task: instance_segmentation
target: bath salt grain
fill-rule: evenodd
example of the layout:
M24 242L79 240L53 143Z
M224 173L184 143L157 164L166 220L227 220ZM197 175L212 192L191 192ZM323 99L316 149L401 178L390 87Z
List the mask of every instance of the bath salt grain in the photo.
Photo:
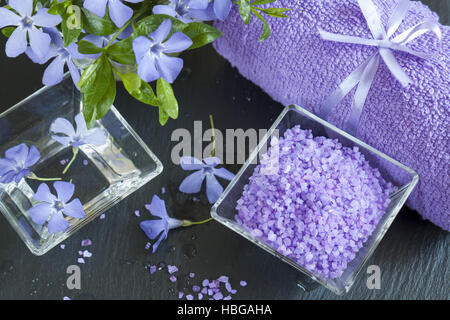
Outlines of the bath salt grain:
M394 186L383 179L377 169L371 167L357 147L352 148L344 147L337 141L324 137L314 137L310 130L302 130L299 125L285 131L284 137L272 139L268 153L262 156L261 163L256 167L237 204L236 221L248 230L251 234L264 240L280 253L292 259L310 271L322 277L334 279L340 276L374 230L384 213L389 203L389 195L395 190ZM274 167L274 157L278 162Z

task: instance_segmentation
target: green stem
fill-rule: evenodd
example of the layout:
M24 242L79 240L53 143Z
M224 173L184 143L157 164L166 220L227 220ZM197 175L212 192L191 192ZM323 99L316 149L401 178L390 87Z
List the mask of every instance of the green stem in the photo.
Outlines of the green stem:
M26 178L39 181L60 181L63 179L59 178L42 178L37 176L33 173L29 173L31 174Z
M104 48L104 50L107 50L113 43L117 38L132 22L140 17L147 9L147 5L144 3L139 11L123 26L116 32L109 42Z
M73 163L75 161L79 151L80 150L76 147L74 147L73 150L73 156L71 160L67 165L62 173L63 175L66 174L69 169Z
M215 155L216 144L215 137L215 130L214 126L213 117L210 113L209 117L210 119L210 123L212 131L213 147L211 154L212 157L216 156Z
M194 225L198 225L206 223L213 220L213 218L208 218L208 219L196 222L194 222L187 220L184 221L183 227L186 227Z

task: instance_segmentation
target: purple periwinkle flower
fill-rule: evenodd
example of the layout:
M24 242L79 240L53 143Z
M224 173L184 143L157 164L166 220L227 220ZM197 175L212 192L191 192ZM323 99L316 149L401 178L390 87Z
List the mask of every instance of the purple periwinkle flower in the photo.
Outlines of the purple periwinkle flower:
M43 84L49 86L55 85L61 82L63 78L65 65L67 65L73 81L76 86L80 80L80 73L78 69L74 64L72 59L83 59L89 56L78 53L78 46L75 42L66 47L64 46L64 42L61 33L55 28L44 28L44 32L50 35L52 41L48 53L44 59L40 59L31 49L27 49L26 53L33 62L43 64L52 58L54 58L44 72L43 79Z
M153 7L153 14L163 14L171 16L176 18L185 23L189 23L195 20L199 20L204 21L213 20L216 18L213 7L213 3L208 0L170 0L169 4L165 5L157 5Z
M22 143L9 149L5 153L5 158L0 158L0 182L5 184L14 181L18 183L31 172L29 168L38 162L40 158L40 154L36 147L32 146L30 148L25 144Z
M154 195L152 201L150 205L146 205L146 209L149 210L152 215L159 218L154 220L147 220L140 223L140 226L150 240L157 240L153 245L153 253L155 253L158 247L163 240L167 238L169 230L177 228L183 226L184 222L180 220L169 217L166 208L164 200L160 199L157 195Z
M32 207L28 212L32 219L36 224L41 225L48 221L48 232L52 234L67 230L70 224L65 218L64 216L81 219L85 217L85 213L82 205L79 199L75 199L69 202L73 196L75 187L73 184L66 182L58 181L53 184L57 194L56 196L52 194L47 184L43 183L39 186L37 191L34 196L34 199L40 202L40 203Z
M28 38L30 43L31 48L38 57L42 59L49 51L51 40L50 36L37 27L54 27L61 23L62 20L60 16L49 14L47 8L39 9L35 15L33 15L33 0L10 0L9 4L18 14L5 8L0 8L0 29L7 26L18 26L9 38L6 44L6 55L9 57L16 57L26 51L28 44Z
M199 193L206 177L206 191L207 197L210 203L215 203L223 191L222 185L217 181L216 176L217 176L226 180L231 180L234 178L234 174L224 168L215 168L221 161L216 157L205 158L201 161L193 157L182 157L180 160L180 164L183 169L188 171L193 170L197 170L197 171L186 177L182 182L179 188L180 191L188 194Z
M77 148L83 145L88 144L99 146L104 145L106 142L107 138L103 131L98 128L95 128L88 130L84 117L81 113L75 116L76 130L73 126L67 119L62 118L58 118L51 124L50 130L53 134L51 138L67 147L71 146Z
M112 21L120 28L124 26L133 16L133 9L125 5L122 0L85 0L83 6L95 14L100 17L104 17L106 13L106 7L108 4L109 14ZM123 0L132 3L139 3L145 0Z
M217 18L223 21L227 18L230 12L232 5L232 1L230 0L214 0L214 12Z
M167 41L163 42L169 35L172 25L171 20L167 19L152 33L148 37L140 36L133 41L133 48L135 53L138 66L138 75L145 81L150 82L162 78L169 83L173 83L181 71L183 66L183 59L176 57L171 57L165 54L180 52L188 48L192 45L192 40L187 36L180 32L175 32Z

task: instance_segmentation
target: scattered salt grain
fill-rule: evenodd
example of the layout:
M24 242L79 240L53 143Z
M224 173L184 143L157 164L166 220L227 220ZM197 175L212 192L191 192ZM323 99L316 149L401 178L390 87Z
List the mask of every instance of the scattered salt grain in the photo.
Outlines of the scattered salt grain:
M177 280L176 276L172 275L169 277L169 280L173 283L177 281Z
M240 281L240 286L242 287L246 287L247 286L247 282L243 280Z
M139 210L135 210L134 212L135 216L140 217L140 211Z
M82 264L85 264L85 260L82 258L78 258L77 262L78 260L78 263Z

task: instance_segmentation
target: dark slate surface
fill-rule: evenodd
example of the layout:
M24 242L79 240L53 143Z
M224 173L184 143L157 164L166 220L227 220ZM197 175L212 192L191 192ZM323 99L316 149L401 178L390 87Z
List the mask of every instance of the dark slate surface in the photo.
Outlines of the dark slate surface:
M380 265L381 273L381 290L369 290L366 286L367 274L361 273L350 293L339 297L321 286L307 293L297 286L298 273L289 267L216 222L187 229L173 231L154 256L144 249L146 238L139 228L138 223L148 217L143 208L164 185L168 190L165 196L171 214L177 217L197 219L209 217L209 206L193 202L175 190L186 174L170 162L170 153L174 143L169 141L172 131L177 128L193 129L193 120L202 120L205 128L209 125L208 114L213 114L217 128L268 128L282 107L273 101L261 90L243 78L209 47L184 55L186 67L181 80L176 82L175 89L181 108L179 120L171 121L163 128L157 122L157 114L154 109L138 103L129 97L123 89L119 89L116 105L122 114L165 165L165 171L149 184L107 212L105 221L97 219L67 240L65 251L58 247L41 257L33 256L17 236L4 218L0 217L0 299L60 299L64 296L87 299L176 299L176 292L184 287L184 280L172 285L164 272L150 276L146 265L163 262L180 266L180 275L196 272L196 279L215 278L223 274L229 275L232 283L237 287L240 279L246 279L249 285L238 292L236 299L450 299L449 284L450 273L448 268L449 234L421 218L417 213L404 208L395 221L368 264ZM42 67L34 65L24 57L13 60L5 58L2 50L0 61L0 112L4 110L41 87ZM66 267L76 263L81 240L87 238L94 240L90 250L95 255L82 266L82 290L71 290L66 289ZM426 2L439 12L444 23L448 23L449 1L431 0ZM143 215L140 219L133 214L135 209L140 209ZM5 47L3 38L0 47Z

